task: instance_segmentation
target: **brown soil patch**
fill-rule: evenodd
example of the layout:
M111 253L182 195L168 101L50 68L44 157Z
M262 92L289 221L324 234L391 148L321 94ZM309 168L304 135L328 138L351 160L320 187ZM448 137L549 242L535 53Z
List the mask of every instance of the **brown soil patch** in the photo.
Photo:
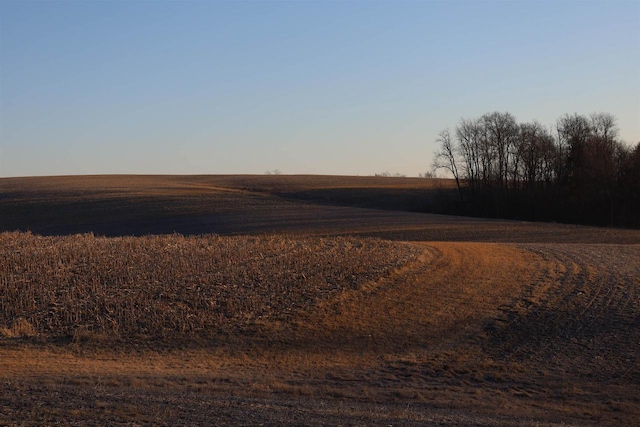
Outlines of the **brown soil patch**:
M107 420L114 423L169 424L176 423L205 424L214 421L224 424L404 424L445 423L455 425L632 425L640 414L637 333L640 245L518 245L442 242L413 245L422 255L392 274L328 295L290 318L258 321L251 328L239 327L202 349L147 350L111 349L77 344L70 347L5 342L2 351L2 418L47 423L63 419L85 425Z
M9 178L0 179L0 231L26 231L46 235L70 235L82 233L111 236L142 236L150 234L169 234L198 235L202 234L235 235L283 234L309 236L357 235L400 241L472 241L536 243L640 243L640 230L631 230L470 218L409 212L411 203L426 203L440 191L438 186L451 187L451 181L403 178L307 176L116 176L96 176Z
M640 231L476 219L332 205L355 200L360 207L379 197L388 209L419 193L438 191L434 181L367 177L199 176L93 176L0 179L0 231L0 258L0 425L477 425L481 426L598 425L640 425ZM76 232L90 232L118 237L105 238ZM12 231L25 228L44 236Z

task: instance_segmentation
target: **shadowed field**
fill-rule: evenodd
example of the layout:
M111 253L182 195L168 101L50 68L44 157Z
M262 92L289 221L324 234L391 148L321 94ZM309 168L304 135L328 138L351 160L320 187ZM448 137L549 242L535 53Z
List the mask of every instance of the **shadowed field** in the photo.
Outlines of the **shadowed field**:
M12 424L37 425L58 422L81 425L132 423L136 424L417 425L637 425L640 409L640 236L637 231L485 220L329 205L326 199L313 203L290 195L319 189L331 195L331 185L369 186L369 195L379 186L420 189L432 192L435 184L420 180L349 178L347 177L98 177L0 180L2 223L0 265L0 420ZM145 224L157 233L172 233L166 226L180 223L192 229L184 235L128 237L143 234L135 224ZM69 234L82 227L99 234L100 223L113 237ZM195 235L209 230L216 222L222 235ZM41 215L26 208L30 203L42 204ZM48 236L10 231L25 228Z
M303 176L116 176L90 176L30 178L6 178L0 180L0 231L29 231L44 235L65 235L83 233L112 236L180 233L186 235L215 233L219 235L274 234L303 235L352 235L378 237L389 240L418 241L570 242L615 243L640 243L640 230L607 229L569 225L482 219L408 212L415 199L423 199L428 203L454 184L450 181L414 178ZM342 200L343 193L359 195Z

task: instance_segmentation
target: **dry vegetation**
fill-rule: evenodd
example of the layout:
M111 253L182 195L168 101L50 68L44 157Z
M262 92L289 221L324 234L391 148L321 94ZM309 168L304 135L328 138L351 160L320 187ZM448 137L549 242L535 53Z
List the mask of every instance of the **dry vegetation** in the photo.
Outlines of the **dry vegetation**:
M640 397L640 231L485 220L329 206L284 199L279 196L318 189L330 195L331 185L349 187L348 178L270 177L93 177L0 181L0 230L10 230L22 220L35 229L74 231L79 223L89 232L106 223L116 237L102 237L90 234L47 236L11 231L0 233L0 424L135 425L478 425L482 426L597 425L639 425ZM128 238L126 231L142 225L164 232L179 223L195 234L216 228L237 236L167 234ZM378 178L371 185L405 185L408 181ZM353 178L352 188L365 185L366 178ZM31 202L43 207L40 214L27 209Z
M121 338L126 340L163 339L166 346L178 341L212 338L224 331L241 330L259 322L282 320L310 306L319 298L349 289L355 289L361 284L389 274L414 256L412 248L375 240L262 237L219 237L215 236L185 237L179 235L111 238L80 235L65 237L45 237L13 232L0 234L0 290L0 332L6 336L33 335L44 338L83 337Z

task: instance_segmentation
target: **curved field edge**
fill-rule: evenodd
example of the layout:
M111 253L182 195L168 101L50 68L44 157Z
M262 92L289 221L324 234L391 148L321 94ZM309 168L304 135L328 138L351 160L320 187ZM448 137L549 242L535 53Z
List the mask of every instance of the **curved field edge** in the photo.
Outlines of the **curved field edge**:
M435 422L459 425L633 425L640 415L640 377L638 340L640 245L501 244L434 242L402 245L366 240L387 250L398 245L411 254L403 264L394 264L384 273L324 295L283 317L280 310L239 323L208 347L198 349L173 346L160 353L153 351L130 354L131 348L95 348L87 354L82 334L72 347L7 347L2 351L5 400L19 409L7 415L19 419L35 407L51 421L74 414L71 406L85 408L75 418L108 417L115 422L167 422L184 419L197 424L227 416L253 423L299 424L303 419L317 425L333 420L357 425L386 421L408 425ZM358 239L310 239L322 255L322 242L341 243L339 257L348 257ZM280 254L282 239L240 238L237 242L272 243ZM150 411L123 407L123 399L148 402ZM50 395L67 395L75 405L56 405ZM244 258L269 259L265 252L247 251ZM94 389L86 398L77 390ZM19 405L27 395L32 405Z
M0 231L27 231L47 235L71 235L79 233L113 236L142 236L152 234L171 234L198 235L212 233L223 235L345 235L401 241L453 241L603 243L640 243L640 230L634 230L471 218L401 211L419 209L411 206L432 203L438 196L441 187L450 188L451 181L426 179L328 176L253 176L231 175L187 176L114 175L110 176L89 176L6 178L0 179Z
M0 234L0 333L5 338L28 337L52 339L147 341L167 345L214 338L223 334L246 331L257 323L281 321L325 298L387 275L415 257L418 251L409 246L370 239L340 238L239 237L199 236L185 237L181 235L108 238L85 235L50 237L15 232Z

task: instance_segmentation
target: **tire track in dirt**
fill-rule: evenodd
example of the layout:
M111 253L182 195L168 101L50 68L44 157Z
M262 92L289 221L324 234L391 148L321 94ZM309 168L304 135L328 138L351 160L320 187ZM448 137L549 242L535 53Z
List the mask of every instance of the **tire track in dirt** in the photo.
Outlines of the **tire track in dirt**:
M600 401L605 396L623 397L628 388L619 385L614 393L582 388L582 384L572 383L578 387L570 390L563 384L564 372L552 368L559 363L547 359L535 349L540 340L521 327L520 319L551 301L571 301L573 289L556 286L556 281L566 280L572 284L592 280L589 268L557 261L563 251L549 253L543 245L538 251L529 246L483 243L430 242L418 244L424 251L421 257L391 277L355 290L350 290L319 304L314 312L300 314L287 346L273 346L271 356L274 361L286 352L288 367L299 366L294 372L282 375L282 382L289 387L304 384L314 390L328 390L341 396L363 396L374 401L419 401L454 410L473 408L474 412L563 420L581 419L580 426L609 415L610 407ZM592 308L608 296L603 292L590 303ZM559 338L547 345L552 349L564 342ZM595 415L585 415L587 407ZM288 335L280 330L279 337Z
M513 414L554 413L561 417L584 417L583 422L624 419L638 413L640 336L639 311L640 245L509 244L430 242L418 244L425 251L422 257L392 277L360 289L349 291L323 303L298 324L300 328L291 348L305 348L304 352L330 355L325 362L318 358L305 381L317 388L338 388L354 395L364 393L382 401L395 399L424 400L446 407L474 406L477 410Z
M419 258L391 277L354 290L346 291L334 298L323 302L311 313L305 313L299 320L299 328L303 334L294 339L297 346L301 343L322 345L331 344L369 350L373 352L422 348L431 350L456 348L460 345L476 346L486 323L502 315L501 307L508 307L525 295L527 290L520 282L520 278L532 277L542 261L540 256L512 245L481 243L431 242L416 244L423 252Z
M640 302L638 289L640 285L640 245L594 245L534 244L520 246L545 259L543 267L535 278L526 298L502 309L509 320L506 324L491 323L487 329L490 336L486 344L487 351L499 359L525 362L567 376L579 376L605 382L639 380L640 346Z
M179 399L186 409L195 398L204 408L165 415L170 419L183 420L219 411L214 400L259 398L266 406L232 413L229 420L247 413L255 414L254 422L288 421L289 412L269 418L281 401L306 408L304 417L317 416L317 420L344 421L344 412L337 413L335 420L313 404L327 399L328 405L346 404L363 417L372 402L399 407L422 405L420 411L392 421L409 425L419 415L445 413L456 417L453 425L545 425L567 421L579 425L630 425L640 407L638 396L639 310L640 246L609 245L513 244L431 242L414 244L423 251L394 274L374 281L366 281L320 300L317 304L287 319L261 324L255 335L241 335L200 353L178 352L151 360L148 355L132 356L126 367L121 359L95 364L95 359L87 359L86 371L70 389L78 394L70 401L107 411L117 408L124 399L99 396L86 399L79 392L110 372L114 393L127 389L126 398L152 403L153 411L143 413L144 418L165 405L153 400L157 390L166 390L166 399ZM55 353L56 364L24 365L22 360L13 372L0 375L5 393L18 389L33 393L31 382L20 378L23 373L46 376L49 385L34 398L54 407L49 398L51 389L67 393L66 373L73 372L79 363L75 357L63 363ZM354 418L354 424L371 424L382 419L378 412L374 418ZM131 378L145 385L137 387L120 386ZM24 397L6 399L10 406ZM21 361L20 351L10 360ZM283 257L294 256L285 251Z

